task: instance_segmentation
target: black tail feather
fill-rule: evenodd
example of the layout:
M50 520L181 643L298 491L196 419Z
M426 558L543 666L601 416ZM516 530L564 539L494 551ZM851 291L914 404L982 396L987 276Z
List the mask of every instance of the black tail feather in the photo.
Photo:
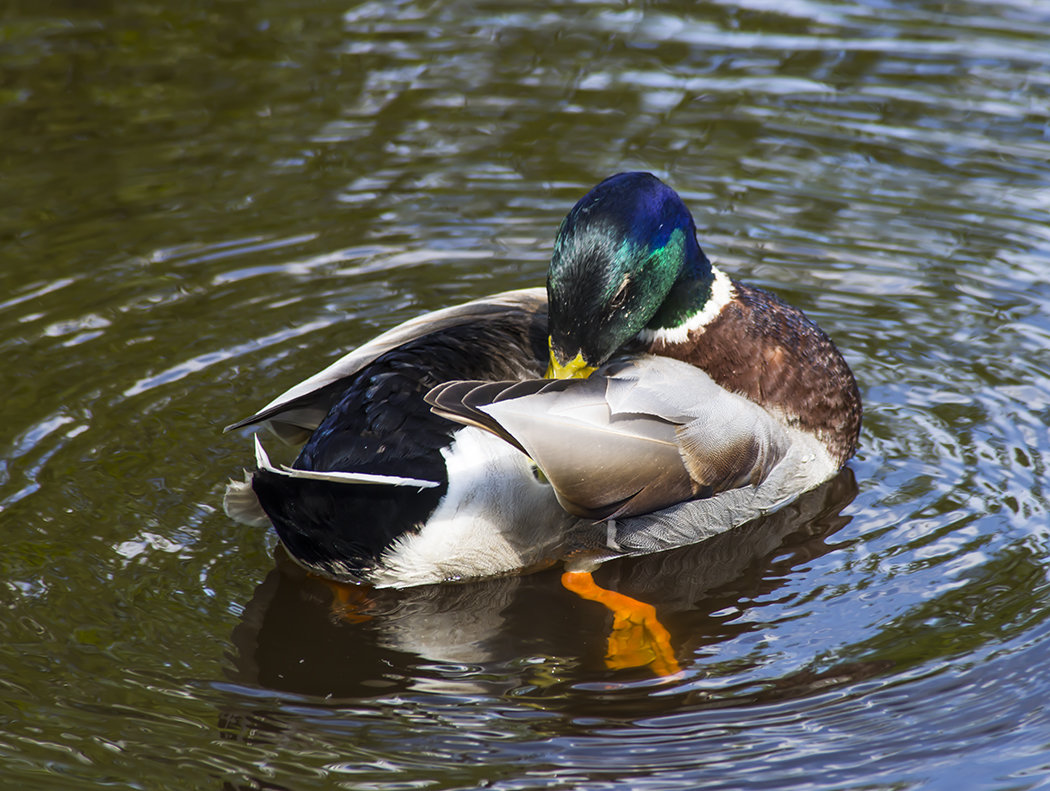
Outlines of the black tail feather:
M447 490L447 484L419 490L383 484L345 483L292 477L268 470L258 470L253 475L252 488L285 547L302 565L322 575L346 581L360 581L365 573L376 565L385 550L402 535L416 531L425 522Z

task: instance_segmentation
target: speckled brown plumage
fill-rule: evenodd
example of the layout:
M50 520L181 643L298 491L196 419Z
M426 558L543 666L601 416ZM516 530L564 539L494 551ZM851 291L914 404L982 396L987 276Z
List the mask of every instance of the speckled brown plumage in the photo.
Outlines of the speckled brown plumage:
M653 342L650 353L673 357L700 367L724 388L741 394L770 410L781 412L790 424L815 433L840 465L855 453L862 415L860 396L852 373L832 341L800 311L763 290L734 281L735 296L706 327L693 331L684 343Z

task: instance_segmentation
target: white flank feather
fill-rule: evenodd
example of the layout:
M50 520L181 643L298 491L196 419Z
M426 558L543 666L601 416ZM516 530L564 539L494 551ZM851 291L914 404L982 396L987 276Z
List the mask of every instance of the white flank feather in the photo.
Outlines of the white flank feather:
M443 450L450 483L448 490L420 533L406 534L391 546L370 581L381 587L405 587L514 571L555 556L571 518L558 505L552 488L536 479L529 459L499 438L470 426L457 432L451 446Z

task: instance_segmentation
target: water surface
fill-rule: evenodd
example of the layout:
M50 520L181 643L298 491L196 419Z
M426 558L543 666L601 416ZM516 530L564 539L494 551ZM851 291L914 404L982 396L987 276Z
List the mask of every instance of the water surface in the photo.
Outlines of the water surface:
M0 780L31 788L714 788L1036 788L1050 782L1050 681L1047 491L1050 403L1050 9L1038 3L806 2L669 3L643 10L616 3L230 2L11 3L0 16L2 158L0 304L0 513L5 637L0 648ZM251 461L249 436L220 429L379 331L421 312L504 289L541 284L558 220L587 188L613 171L642 168L668 180L693 208L706 252L731 275L773 290L814 317L842 348L859 381L867 409L860 453L840 476L773 517L692 548L604 565L599 582L656 605L683 670L673 678L605 667L606 613L560 588L555 572L402 592L362 591L351 619L333 616L331 591L290 568L269 532L230 523L219 507L225 480Z

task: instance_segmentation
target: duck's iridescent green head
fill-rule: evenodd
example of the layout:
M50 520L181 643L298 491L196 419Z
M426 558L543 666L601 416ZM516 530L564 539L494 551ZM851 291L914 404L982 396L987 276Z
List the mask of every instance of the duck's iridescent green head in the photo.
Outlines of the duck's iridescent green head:
M586 376L609 359L620 347L644 329L677 327L700 309L711 294L712 267L697 244L694 220L678 195L655 176L642 172L627 172L609 177L586 194L564 218L556 238L547 281L551 361L548 377Z

